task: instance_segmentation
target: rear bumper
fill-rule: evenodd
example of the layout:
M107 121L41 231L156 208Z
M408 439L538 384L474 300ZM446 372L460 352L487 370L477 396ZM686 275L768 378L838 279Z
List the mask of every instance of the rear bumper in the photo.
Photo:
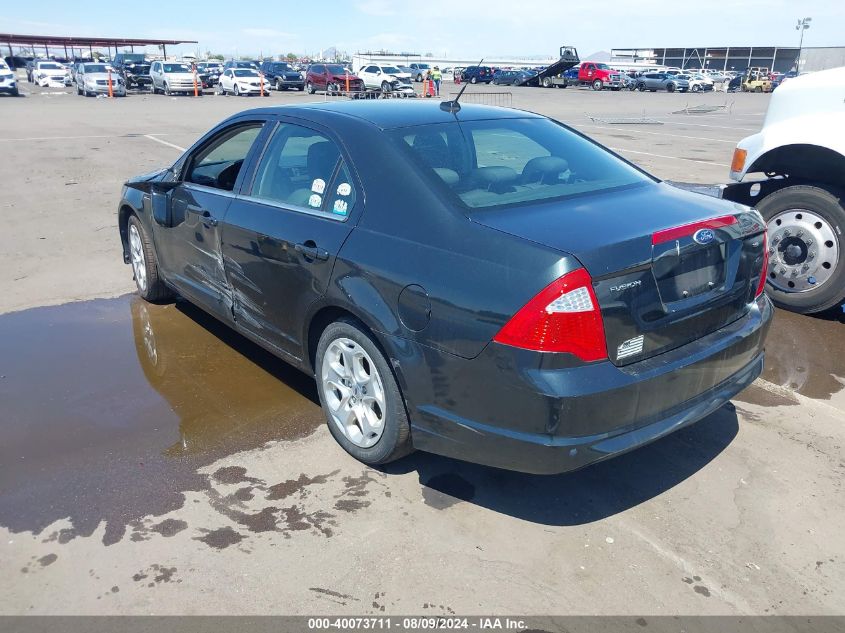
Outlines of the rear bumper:
M763 345L773 313L770 301L764 295L739 321L682 347L626 367L616 367L608 362L577 366L545 367L550 359L542 358L532 366L525 364L530 357L522 351L493 343L473 361L439 354L436 375L424 385L423 370L408 371L420 363L403 364L406 394L422 393L424 402L410 402L413 444L418 449L501 468L541 474L563 473L635 449L708 416L755 380L763 370ZM431 350L424 351L425 363L432 367Z

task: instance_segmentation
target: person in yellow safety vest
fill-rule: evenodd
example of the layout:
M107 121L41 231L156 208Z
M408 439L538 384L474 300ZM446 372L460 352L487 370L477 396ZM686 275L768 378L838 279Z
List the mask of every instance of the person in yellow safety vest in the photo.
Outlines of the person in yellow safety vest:
M442 78L442 74L438 66L434 66L433 70L431 72L431 78L434 82L435 86L436 96L440 96L440 89Z

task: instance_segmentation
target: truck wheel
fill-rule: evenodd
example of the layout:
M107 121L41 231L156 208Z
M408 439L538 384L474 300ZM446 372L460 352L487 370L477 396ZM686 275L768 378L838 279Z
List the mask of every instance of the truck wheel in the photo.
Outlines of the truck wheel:
M551 87L552 83L550 77L546 77L542 79L542 84L544 88L548 88Z
M784 309L806 314L820 312L839 304L845 300L845 264L842 259L845 254L845 211L842 192L829 188L807 185L796 185L781 189L765 197L756 207L767 222L769 246L769 262L767 292L775 304Z
M603 88L603 84L602 80L598 79L596 79L592 84L592 89L596 91L601 91Z
M317 347L314 365L320 402L326 415L329 430L339 444L353 457L366 464L382 464L401 458L412 451L409 422L402 395L390 365L373 339L360 323L350 318L337 321L329 325L322 334Z

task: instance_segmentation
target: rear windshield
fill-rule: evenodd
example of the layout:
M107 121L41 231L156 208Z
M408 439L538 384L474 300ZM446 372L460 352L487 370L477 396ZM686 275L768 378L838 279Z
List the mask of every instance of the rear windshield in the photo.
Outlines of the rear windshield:
M448 123L400 129L392 132L394 138L420 169L425 170L442 190L466 208L479 209L564 198L569 196L612 189L650 182L647 176L594 143L550 119L499 119L493 120Z

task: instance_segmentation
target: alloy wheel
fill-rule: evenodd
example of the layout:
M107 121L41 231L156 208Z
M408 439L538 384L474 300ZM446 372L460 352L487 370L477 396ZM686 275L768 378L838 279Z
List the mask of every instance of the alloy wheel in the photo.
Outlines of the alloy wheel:
M321 370L321 386L332 424L353 444L362 448L373 447L383 435L387 408L383 381L371 357L360 345L351 339L341 337L331 341L324 355Z
M136 281L141 292L145 291L147 286L146 265L143 244L136 224L130 224L129 231L129 241L131 261Z

